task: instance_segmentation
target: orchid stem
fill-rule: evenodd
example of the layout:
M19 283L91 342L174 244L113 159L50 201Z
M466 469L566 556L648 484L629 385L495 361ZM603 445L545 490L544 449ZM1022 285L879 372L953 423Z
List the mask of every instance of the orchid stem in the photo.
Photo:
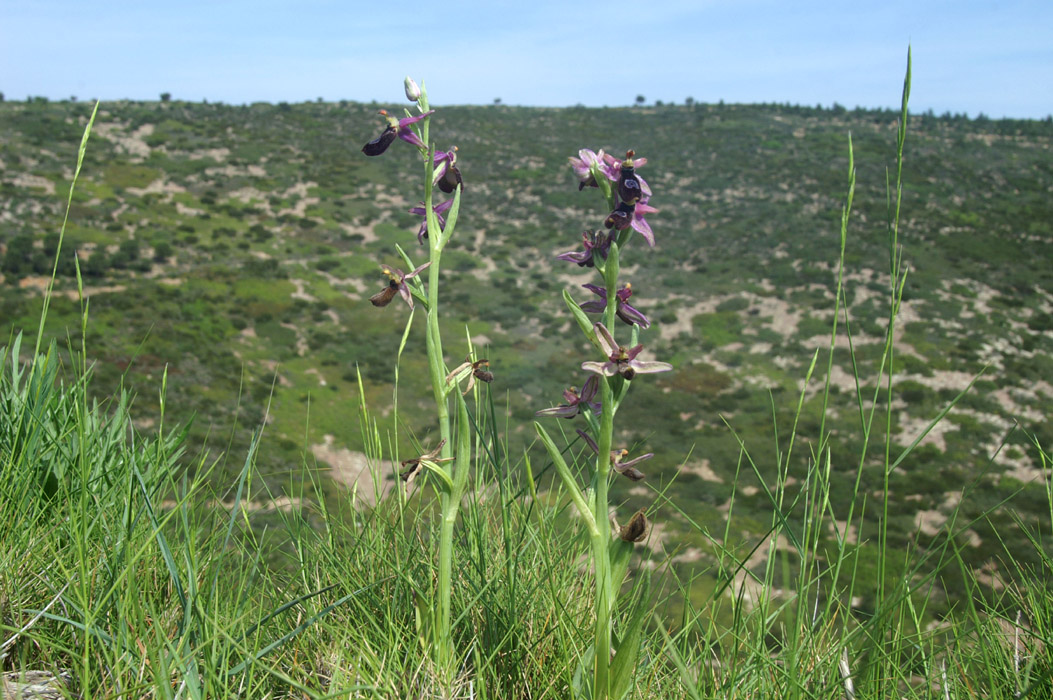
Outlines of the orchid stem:
M609 671L611 640L611 616L613 609L616 582L612 581L609 555L611 532L608 505L608 487L611 462L611 447L613 440L613 425L616 408L608 377L600 380L602 410L598 440L599 452L596 459L596 469L593 475L595 534L592 538L592 544L596 583L596 621L594 643L594 667L593 700L606 700L609 692Z
M466 482L470 444L466 411L463 400L459 400L459 427L455 462L440 462L454 486L440 489L441 522L440 526L436 621L433 643L434 661L438 670L450 679L455 655L453 650L451 590L452 586L453 532ZM444 362L439 317L439 285L441 256L443 243L452 231L452 221L445 237L433 208L434 147L429 140L430 116L422 120L421 137L428 149L425 155L425 192L424 205L427 224L430 260L427 295L428 299L426 341L429 369L442 442L441 459L450 458L455 454L451 436L450 412L446 389L447 370ZM423 86L419 104L422 113L429 110L426 90Z

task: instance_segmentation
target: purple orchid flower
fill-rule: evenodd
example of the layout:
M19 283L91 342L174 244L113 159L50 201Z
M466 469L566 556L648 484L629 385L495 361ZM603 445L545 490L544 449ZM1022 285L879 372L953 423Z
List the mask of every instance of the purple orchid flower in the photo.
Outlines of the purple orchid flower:
M594 330L608 360L604 362L583 362L581 368L608 377L619 375L627 380L631 380L638 374L653 373L669 371L673 369L672 365L665 362L651 361L641 361L636 359L643 349L642 344L629 348L618 345L609 331L602 323L595 323Z
M574 386L563 391L563 396L566 403L558 406L537 411L535 416L554 416L568 418L573 418L586 410L590 410L597 415L601 410L600 403L592 400L598 390L598 377L590 376L583 386L580 395Z
M597 153L589 149L580 149L578 158L570 157L569 160L572 167L579 180L579 191L587 187L598 187L592 168L595 163L602 171L604 160L606 156L602 149Z
M628 325L635 324L645 329L650 326L649 319L640 311L627 302L633 293L630 283L625 283L615 294L617 305L616 316ZM591 313L601 313L606 310L608 301L606 288L591 284L581 285L601 298L597 300L588 301L580 305L581 310Z
M621 200L627 203L634 204L642 198L642 183L635 171L634 150L629 150L626 154L626 159L620 164L617 182L617 188L618 194Z
M462 175L456 165L456 147L448 151L435 153L433 161L435 166L433 178L433 183L438 185L439 189L446 194L452 194L458 185L463 187Z
M423 218L417 233L417 237L420 244L423 245L424 240L428 238L427 216L424 202L420 202L419 206L410 209L408 213L419 215ZM441 215L449 210L453 204L453 200L449 200L434 206L433 210L439 222L440 231L444 231L445 227L445 218Z
M620 231L630 227L634 216L635 208L635 204L620 202L615 210L608 215L604 222L605 229L614 229Z
M384 116L387 121L387 126L380 136L365 145L361 151L368 156L378 156L384 153L397 137L421 149L425 148L424 144L414 131L408 127L433 113L433 109L418 116L400 119L390 116L386 110L380 110L380 114Z
M607 258L611 243L611 239L608 234L591 230L587 230L582 233L584 251L572 251L558 255L557 259L576 263L582 267L595 267L595 255L600 255L603 259Z
M610 452L611 458L611 465L618 473L634 481L638 481L645 478L644 474L634 467L635 465L653 457L654 453L648 453L630 460L624 459L629 455L628 450L624 449L618 450L613 450ZM599 448L596 442L585 432L578 428L576 431L591 449L594 454L599 455Z
M622 201L615 210L609 214L604 223L607 229L623 230L630 227L641 234L652 248L654 244L654 233L644 216L650 213L655 213L659 210L648 205L649 197L644 197L639 202L632 204Z
M388 278L388 283L386 287L376 294L370 297L370 301L374 306L383 307L389 304L397 294L402 296L405 302L413 309L412 295L405 281L416 276L431 264L430 260L408 274L404 274L401 270L391 268L387 266L381 266L382 271Z
M652 192L645 180L634 172L636 168L643 167L647 162L647 158L640 158L634 159L635 152L629 149L626 153L626 158L620 161L610 154L603 154L600 168L611 182L618 183L621 177L623 168L629 168L638 182L640 194L645 197L650 197ZM633 201L620 193L619 193L622 201Z

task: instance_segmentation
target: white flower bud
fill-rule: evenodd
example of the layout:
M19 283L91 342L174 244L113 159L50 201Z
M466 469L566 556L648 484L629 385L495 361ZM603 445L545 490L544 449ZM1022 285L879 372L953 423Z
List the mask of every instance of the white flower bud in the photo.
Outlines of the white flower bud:
M412 102L415 102L420 99L422 93L415 81L407 75L404 81L405 94L408 100Z

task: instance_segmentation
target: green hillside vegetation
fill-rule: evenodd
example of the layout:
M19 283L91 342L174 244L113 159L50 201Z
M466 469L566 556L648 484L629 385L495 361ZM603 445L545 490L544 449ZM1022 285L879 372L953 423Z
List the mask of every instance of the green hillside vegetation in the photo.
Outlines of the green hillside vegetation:
M497 375L476 406L476 432L500 445L480 460L455 559L465 567L456 601L466 676L480 696L566 697L583 643L578 620L592 610L573 566L586 549L532 427L535 411L560 403L562 389L583 384L583 349L560 295L587 300L589 275L554 255L579 247L586 208L566 159L585 147L647 156L656 247L636 246L624 275L654 326L641 334L648 351L676 368L637 386L619 421L615 443L653 454L646 485L612 482L619 513L651 507L656 525L635 563L661 614L648 633L652 661L637 670L637 697L784 696L843 697L842 649L861 696L952 694L1041 698L1050 688L1051 570L1053 403L1053 123L911 115L897 239L890 241L899 112L694 103L618 109L440 106L431 123L442 149L456 145L464 186L457 235L444 255L443 332L451 368L475 345ZM51 664L73 669L77 687L94 697L185 694L398 697L430 691L425 656L415 659L414 603L433 576L426 501L361 503L391 480L391 464L437 441L419 318L394 369L409 310L402 303L375 309L367 299L386 284L379 264L401 265L394 243L420 263L410 148L367 160L359 149L379 131L375 104L104 103L99 108L58 250L77 147L92 107L39 100L0 103L0 315L6 326L2 515L9 524L0 576L0 641L15 633L5 670ZM856 172L846 246L841 239L850 134ZM36 337L53 264L57 273L41 339ZM297 613L268 615L290 600ZM54 599L64 608L33 617Z

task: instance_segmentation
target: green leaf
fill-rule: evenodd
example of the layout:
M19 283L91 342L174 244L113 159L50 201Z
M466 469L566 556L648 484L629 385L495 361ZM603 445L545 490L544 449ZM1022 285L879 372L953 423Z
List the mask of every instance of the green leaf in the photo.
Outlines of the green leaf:
M648 610L644 602L646 598L646 584L636 603L637 609L628 622L615 646L615 653L610 672L610 697L616 700L626 697L630 688L633 675L641 646L642 626Z
M458 186L455 191L453 203L446 217L446 225L440 235L440 241L439 250L443 249L455 230L458 217L462 187Z
M550 456L580 514L585 521L592 537L597 537L599 533L595 519L591 510L586 503L583 495L576 482L574 477L553 440L539 423L535 422L535 429L548 450Z
M402 355L408 340L413 320L415 313L415 309L411 309L411 310L406 323L397 352L396 362L396 366L400 365Z
M596 348L602 351L602 347L599 342L593 328L593 323L569 293L565 289L563 292L563 298L568 308L586 337Z
M611 578L612 586L616 592L625 578L633 549L633 543L625 541L615 536L610 542L608 554L610 564Z
M572 697L576 700L592 700L592 675L591 670L593 666L594 658L594 648L591 644L584 655L583 654L572 678L571 691L572 689Z

